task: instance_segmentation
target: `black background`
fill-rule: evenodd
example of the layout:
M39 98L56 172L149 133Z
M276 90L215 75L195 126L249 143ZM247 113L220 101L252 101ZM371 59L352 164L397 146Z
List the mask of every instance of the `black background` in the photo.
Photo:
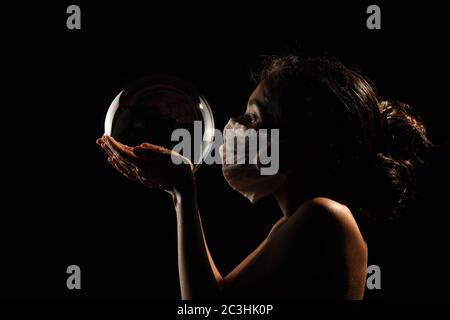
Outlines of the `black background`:
M395 6L382 3L382 30L367 31L365 10L370 3L341 5L275 2L271 3L199 5L171 3L159 4L148 1L144 4L128 3L95 5L81 2L82 30L66 30L66 7L72 3L20 5L2 8L2 57L0 64L3 71L2 112L4 155L1 221L1 283L1 298L55 299L179 299L177 264L175 216L170 197L162 191L148 190L125 179L110 167L103 152L95 143L95 139L103 134L103 121L108 106L117 93L132 80L144 76L163 73L178 76L192 83L203 92L213 109L217 127L221 129L229 118L243 112L254 85L250 80L250 73L264 55L296 51L307 55L326 54L336 56L348 66L359 69L376 84L382 98L408 102L415 107L428 126L429 135L437 144L448 141L447 119L448 97L448 54L444 48L447 37L442 4L417 5L409 2ZM446 203L449 153L445 151L430 156L430 166L419 171L419 196L413 207L401 218L391 223L371 226L369 242L369 263L380 265L382 273L382 290L366 291L366 300L396 298L439 298L448 296L448 277L447 254L449 211ZM202 165L197 173L200 207L210 249L221 272L226 274L262 241L280 214L273 199L264 199L252 206L247 200L229 188L222 176L220 166ZM66 287L66 267L72 264L80 265L82 272L82 291L69 291Z

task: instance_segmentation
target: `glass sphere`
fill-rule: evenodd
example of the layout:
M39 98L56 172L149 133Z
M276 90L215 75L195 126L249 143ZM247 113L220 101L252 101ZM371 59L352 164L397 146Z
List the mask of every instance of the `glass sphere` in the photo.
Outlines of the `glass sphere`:
M108 110L105 121L105 134L110 135L123 144L131 146L136 146L146 142L151 143L171 150L186 136L172 138L172 133L177 129L184 129L189 132L190 142L190 152L179 152L191 160L194 165L194 171L197 169L212 147L214 128L214 120L210 107L205 98L198 93L191 85L180 79L172 77L150 77L133 82L118 94L112 102Z

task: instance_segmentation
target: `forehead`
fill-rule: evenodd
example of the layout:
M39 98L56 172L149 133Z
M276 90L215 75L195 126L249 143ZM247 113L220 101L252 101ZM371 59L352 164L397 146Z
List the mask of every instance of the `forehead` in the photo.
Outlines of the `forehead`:
M268 104L267 91L266 85L262 82L260 82L257 87L256 87L252 93L249 98L249 105L253 103L255 103L261 105L266 105Z

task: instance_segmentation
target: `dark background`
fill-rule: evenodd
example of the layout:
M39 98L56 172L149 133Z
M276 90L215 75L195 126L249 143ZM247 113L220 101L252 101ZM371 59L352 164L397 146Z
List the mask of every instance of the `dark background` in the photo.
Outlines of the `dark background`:
M242 6L227 4L210 6L171 3L113 4L94 5L81 2L82 28L79 32L66 30L66 7L72 3L21 5L2 8L2 84L3 178L1 220L1 278L0 294L1 298L61 299L179 299L176 242L176 220L170 197L162 191L148 190L125 179L110 167L103 152L95 143L95 139L103 134L103 123L107 108L117 93L131 81L144 76L161 73L178 76L190 82L203 92L213 109L217 127L221 129L229 118L243 112L254 85L250 80L251 70L257 67L262 55L296 51L308 55L327 54L335 56L349 66L359 69L377 85L381 98L409 102L426 122L431 140L441 144L448 141L447 119L448 97L448 53L443 45L447 37L442 5L382 4L382 30L366 30L367 4L341 5L275 2ZM449 153L444 151L430 155L430 165L419 171L419 197L407 213L392 223L373 225L369 231L369 264L379 264L382 274L382 290L366 291L366 299L413 298L448 298L447 254L449 211L446 205ZM253 206L228 186L222 176L220 166L202 165L197 173L200 207L210 249L221 272L226 274L262 241L280 214L273 199L264 199ZM80 265L82 272L82 291L69 291L66 287L66 267L72 264Z

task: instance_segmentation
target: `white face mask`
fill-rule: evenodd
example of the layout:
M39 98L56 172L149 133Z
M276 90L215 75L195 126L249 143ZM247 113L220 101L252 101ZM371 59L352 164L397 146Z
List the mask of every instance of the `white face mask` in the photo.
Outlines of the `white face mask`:
M220 146L219 151L222 158L222 172L229 185L235 190L239 192L253 203L262 198L275 192L286 180L286 175L280 172L270 175L263 175L257 163L250 163L246 162L245 164L233 163L227 163L226 158L226 151L224 153L224 147L225 145L225 150L234 150L235 157L238 149L234 147L234 141L227 141L225 132L229 129L233 129L238 141L245 138L247 130L252 130L232 119L230 119L224 129L224 144ZM270 139L266 144L264 151L260 148L257 152L258 157L270 148ZM241 155L240 157L246 156L244 159L249 159L249 148L245 147L245 155Z

